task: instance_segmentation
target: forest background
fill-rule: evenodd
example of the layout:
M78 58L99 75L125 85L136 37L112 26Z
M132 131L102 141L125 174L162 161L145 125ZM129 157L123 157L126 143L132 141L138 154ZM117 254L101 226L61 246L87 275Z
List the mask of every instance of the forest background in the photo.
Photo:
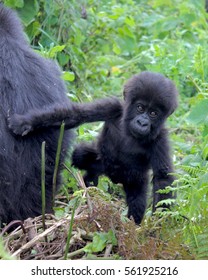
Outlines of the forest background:
M127 212L124 194L121 187L113 184L105 176L100 179L98 189L94 188L85 189L79 172L70 166L70 159L65 165L63 185L57 197L54 217L46 217L46 228L54 227L55 231L50 230L50 234L44 234L42 223L37 218L36 222L38 241L44 249L40 253L36 242L28 245L28 240L23 238L21 230L2 238L0 252L0 258L43 259L81 258L134 259L208 259L208 54L207 50L208 34L208 16L203 0L99 0L70 0L3 0L4 4L15 9L20 15L30 42L35 51L46 57L57 60L63 70L63 78L67 85L69 99L75 102L87 102L106 96L116 96L122 99L122 88L127 79L133 75L145 70L160 72L174 81L180 93L179 108L169 119L168 124L172 147L176 180L173 188L177 195L172 207L167 211L158 211L152 216L150 195L148 208L141 226L136 225L125 217ZM82 125L77 129L78 141L89 141L95 138L102 127L101 123ZM165 204L172 204L172 200L166 200ZM171 186L166 191L171 191Z

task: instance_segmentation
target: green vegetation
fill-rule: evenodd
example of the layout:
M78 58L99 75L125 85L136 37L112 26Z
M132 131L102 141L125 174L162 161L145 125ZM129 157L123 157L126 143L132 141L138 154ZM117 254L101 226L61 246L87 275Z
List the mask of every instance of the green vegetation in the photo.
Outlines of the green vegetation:
M63 77L68 87L69 98L76 102L88 101L100 97L113 95L122 98L122 89L125 82L131 75L144 70L160 72L175 81L180 93L180 104L178 110L168 121L177 180L174 189L177 194L176 202L170 211L159 211L151 217L151 200L141 227L137 227L125 217L126 208L121 187L114 185L105 177L100 179L99 189L91 188L88 191L84 188L80 174L67 163L64 172L64 183L55 205L56 217L54 224L62 227L55 240L61 244L68 237L62 233L66 229L60 221L67 213L73 213L73 231L70 226L70 245L67 249L68 257L89 258L166 259L208 259L208 54L207 50L208 34L208 15L205 10L204 1L200 0L102 0L98 1L94 0L52 0L3 0L5 4L16 9L22 18L31 45L44 56L57 60L63 69ZM78 140L90 140L96 136L102 124L90 124L78 128ZM37 245L19 257L23 258L35 255ZM14 240L7 236L8 249L14 253ZM8 258L8 254L0 247L0 258ZM78 218L81 213L90 217ZM46 227L52 224L46 220ZM74 209L78 202L78 209ZM83 187L80 191L78 185ZM57 258L63 258L57 254Z

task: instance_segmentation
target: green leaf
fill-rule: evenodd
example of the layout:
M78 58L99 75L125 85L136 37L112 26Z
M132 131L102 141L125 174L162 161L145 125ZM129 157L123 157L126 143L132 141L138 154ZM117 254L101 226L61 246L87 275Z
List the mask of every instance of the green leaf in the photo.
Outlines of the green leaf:
M117 45L119 44L114 43L113 46L113 52L118 55L120 55L121 51L121 48Z
M168 198L170 199L165 199L158 202L156 206L158 207L163 206L164 208L164 205L169 206L173 204L174 204L175 200L176 199L174 199Z
M93 238L93 242L85 246L84 251L85 249L85 252L89 253L93 253L94 251L94 253L103 251L103 250L106 246L107 239L106 238L105 234L103 233L95 233L94 237Z
M135 25L135 21L133 17L129 16L127 18L126 16L125 23L131 27L135 27L136 23Z
M107 234L108 242L109 243L115 246L117 245L117 239L115 234L112 229L110 229Z
M63 52L59 52L58 54L57 52L57 56L59 64L63 67L65 65L69 62L70 58L71 57L67 54Z
M39 22L37 21L33 21L32 23L27 26L26 31L28 35L30 38L34 38L36 36L40 33L40 28L41 26Z
M73 82L75 78L75 74L72 72L63 72L62 76L63 80L72 82L72 80Z
M18 12L22 20L26 26L30 24L34 19L34 18L37 14L39 10L39 5L37 1L35 0L26 0L28 1L24 1L24 5L21 9L17 9Z
M93 242L85 246L84 250L86 251L84 252L91 253L102 252L105 248L107 244L117 245L117 240L115 234L112 230L108 230L110 231L106 233L105 232L99 233L96 232L93 238Z
M204 122L208 116L208 99L204 99L206 100L201 100L192 110L188 117L187 116L187 120L195 124L198 124Z
M180 19L179 18L171 17L167 17L169 18L165 18L162 22L162 30L165 31L169 31L175 29L180 22Z
M152 14L149 16L144 18L144 19L141 25L142 27L149 28L154 25L156 25L154 24L163 18L163 16L161 15L156 14Z
M50 58L54 58L56 55L58 53L65 49L65 45L57 45L59 46L52 47L49 52L49 56Z
M203 150L202 152L202 156L204 160L207 160L208 158L208 143Z
M199 184L200 187L205 186L207 186L208 182L208 173L204 174L204 175L200 177Z
M11 7L16 8L14 7L22 8L24 5L24 0L5 0L4 3L5 5Z
M205 137L208 135L208 126L207 121L208 123L208 117L205 121L205 124L203 130L202 136Z

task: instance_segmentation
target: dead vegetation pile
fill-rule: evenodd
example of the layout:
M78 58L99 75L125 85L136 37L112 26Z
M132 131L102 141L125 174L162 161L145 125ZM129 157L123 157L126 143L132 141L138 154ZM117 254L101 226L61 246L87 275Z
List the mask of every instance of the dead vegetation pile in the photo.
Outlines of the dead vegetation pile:
M33 219L29 218L22 224L15 229L11 231L11 225L7 226L1 233L5 249L14 259L35 260L79 259L194 259L186 246L181 243L181 233L171 235L169 229L164 226L165 221L157 221L157 223L152 219L144 221L141 226L136 226L134 222L126 218L122 213L124 204L119 200L112 201L101 191L96 188L89 188L82 192L82 196L76 197L76 203L68 214L61 218L58 218L52 215L45 215L45 225L43 226L42 216ZM6 232L10 227L10 233ZM19 224L19 221L13 223Z

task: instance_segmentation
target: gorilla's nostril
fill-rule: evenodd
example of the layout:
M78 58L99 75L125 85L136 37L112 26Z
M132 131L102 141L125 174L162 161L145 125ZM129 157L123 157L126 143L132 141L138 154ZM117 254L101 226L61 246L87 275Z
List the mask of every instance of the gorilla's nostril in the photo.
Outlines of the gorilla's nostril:
M143 127L145 127L149 125L149 121L145 119L137 119L137 124Z

